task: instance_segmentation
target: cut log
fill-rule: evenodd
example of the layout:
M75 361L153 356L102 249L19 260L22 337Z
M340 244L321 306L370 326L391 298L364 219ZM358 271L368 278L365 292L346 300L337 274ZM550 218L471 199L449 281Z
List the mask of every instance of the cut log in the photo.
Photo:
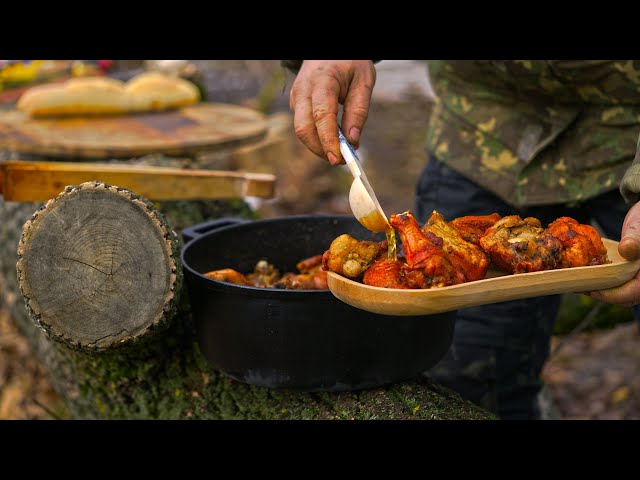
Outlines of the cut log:
M176 259L178 248L177 238L166 221L149 202L138 197L128 190L98 182L88 182L75 187L70 187L35 213L25 225L18 249L19 260L17 266L19 285L33 319L52 337L78 348L100 350L127 344L142 337L150 331L163 325L173 314L181 288L182 276L180 263Z

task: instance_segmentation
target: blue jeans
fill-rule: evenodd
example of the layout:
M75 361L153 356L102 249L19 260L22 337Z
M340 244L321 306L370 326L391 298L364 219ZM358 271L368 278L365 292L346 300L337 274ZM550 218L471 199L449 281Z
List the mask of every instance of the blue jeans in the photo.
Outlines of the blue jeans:
M560 294L492 304L458 311L453 344L446 356L426 374L443 385L453 389L469 400L495 413L502 419L539 419L537 396L542 386L540 373L549 355L549 344L561 300ZM490 192L431 157L418 182L415 215L422 226L433 210L437 210L447 220L466 215L485 215L497 212L502 216L517 214L523 218L529 216L538 218L544 226L561 216L573 217L581 223L597 222L606 238L619 240L623 221L628 208L617 189L588 200L575 207L560 205L537 206L521 209L511 206ZM640 321L640 307L633 307L634 318Z

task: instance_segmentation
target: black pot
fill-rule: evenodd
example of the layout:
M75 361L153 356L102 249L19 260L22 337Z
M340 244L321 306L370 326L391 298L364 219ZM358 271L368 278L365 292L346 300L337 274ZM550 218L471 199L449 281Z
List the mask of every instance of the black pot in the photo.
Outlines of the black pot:
M296 263L304 258L323 253L338 235L347 233L358 239L383 240L381 234L375 235L365 229L351 216L305 215L254 221L219 219L183 230L185 242L181 256L201 350L213 366L236 380L261 386L309 391L343 391L381 386L414 378L438 362L447 351L452 341L455 312L426 316L392 316L373 314L350 306L336 299L330 291L264 289L237 285L206 278L201 273L222 268L232 268L240 272L252 272L257 261L264 258L283 272L297 272Z

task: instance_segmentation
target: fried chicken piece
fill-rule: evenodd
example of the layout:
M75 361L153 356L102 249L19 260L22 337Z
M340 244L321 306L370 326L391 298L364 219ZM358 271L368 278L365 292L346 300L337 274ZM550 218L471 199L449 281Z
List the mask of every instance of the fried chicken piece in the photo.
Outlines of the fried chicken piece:
M284 274L273 286L276 288L293 289L316 290L323 290L328 289L327 276L327 272L322 269L322 255L317 255L303 260L299 262L296 267L301 273L297 274L289 272Z
M321 290L328 289L327 272L322 269L322 255L316 255L298 262L297 267L301 274L299 277L303 277L299 281L302 282L308 282L309 289L316 289ZM302 276L307 274L308 278L304 277Z
M414 284L422 284L422 288L441 287L465 282L465 276L461 269L453 265L448 254L443 248L443 239L430 232L423 232L411 212L407 211L401 214L392 214L390 220L390 225L397 230L403 245L407 264L403 269L407 276L412 269L420 272L412 274ZM421 275L425 274L426 278L422 279Z
M443 249L449 254L449 258L453 266L458 269L464 274L466 281L472 281L479 280L484 278L490 264L490 260L487 254L482 251L478 246L465 240L458 231L444 220L443 216L434 210L426 223L422 228L423 233L430 232L443 239Z
M206 277L215 280L229 282L235 284L249 286L253 286L253 284L242 274L230 268L215 270L202 274Z
M328 289L328 285L327 272L319 268L313 275L312 279L316 289L320 290L324 290Z
M264 288L268 288L274 285L278 281L280 274L278 269L273 265L264 260L257 261L257 263L252 273L246 275L247 280L255 287Z
M408 289L424 289L432 287L433 279L427 275L424 270L418 269L414 269L405 264L402 260L395 260L388 258L382 258L375 261L364 274L363 279L364 284L385 288Z
M492 213L494 214L483 216L465 216L456 218L450 221L449 225L457 230L463 239L476 245L478 245L479 237L485 234L486 230L495 224L502 217L497 213Z
M349 278L359 278L381 254L385 252L381 242L363 241L359 241L347 234L343 234L333 240L329 249L322 255L322 265L324 270L329 270Z
M315 271L322 266L322 255L316 255L311 257L304 259L297 263L296 268L302 273L311 273Z
M557 268L564 268L585 266L605 264L610 262L607 255L607 250L602 241L601 237L595 228L590 225L581 224L576 220L570 217L561 217L550 223L547 229L548 233L556 238L562 243L563 247Z
M435 250L441 249L442 243L441 239L433 238L436 236L427 232L423 232L418 225L416 219L410 211L399 214L392 214L390 218L390 225L396 229L399 235L404 249L406 262L410 267L419 264L433 254Z
M323 290L328 288L327 281L327 272L319 270L318 272L312 273L297 274L290 272L284 274L273 286L275 288L299 290Z
M523 273L554 269L559 262L562 249L561 242L542 228L539 220L529 216L523 220L518 214L504 217L487 230L485 234L479 238L480 247L490 255L492 261L499 269L512 273Z
M363 278L363 283L367 285L385 288L393 288L406 289L408 288L405 276L402 273L402 262L388 258L383 258L374 262L365 272Z

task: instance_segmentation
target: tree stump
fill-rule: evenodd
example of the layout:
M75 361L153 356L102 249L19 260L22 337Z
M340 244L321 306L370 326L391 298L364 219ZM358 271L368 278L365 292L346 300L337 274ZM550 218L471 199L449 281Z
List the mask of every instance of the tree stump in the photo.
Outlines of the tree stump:
M36 212L23 228L17 269L31 324L20 325L51 376L53 385L66 401L75 418L138 419L487 419L493 416L426 378L387 387L355 392L329 393L304 393L251 386L228 378L211 367L200 352L195 334L186 292L180 293L182 274L177 255L181 244L156 206L123 189L92 183L70 188ZM181 209L173 203L172 215ZM132 277L124 280L120 272Z
M52 337L73 347L98 350L126 344L142 337L150 330L164 325L173 315L181 287L180 262L175 260L178 254L177 238L165 220L150 203L139 198L128 190L94 182L68 188L56 198L48 202L25 224L18 250L20 258L17 267L19 286L33 320Z

